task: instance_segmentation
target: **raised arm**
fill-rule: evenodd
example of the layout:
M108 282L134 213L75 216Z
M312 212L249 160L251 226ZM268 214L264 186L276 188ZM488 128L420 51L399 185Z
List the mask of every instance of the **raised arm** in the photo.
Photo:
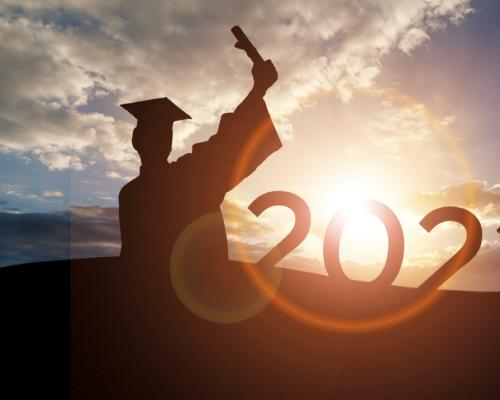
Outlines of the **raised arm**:
M240 106L245 104L248 100L263 99L266 92L278 79L278 74L271 60L264 61L262 57L254 46L239 26L234 26L231 31L238 41L235 45L236 48L244 50L253 63L252 73L254 80L254 86L247 97Z
M253 77L254 83L253 87L246 98L242 102L236 109L235 112L236 114L240 108L245 108L245 105L249 103L253 103L257 100L262 100L266 93L269 88L276 82L278 78L278 74L276 69L274 65L271 60L267 60L266 62L254 64L251 72Z
M231 189L243 179L251 174L270 155L283 146L275 129L263 98L268 90L278 79L278 73L271 60L255 62L252 71L254 85L250 92L233 113L224 114L221 119L218 132L205 142L194 144L192 152L179 158L177 162L171 164L171 169L182 171L194 177L199 181L206 180L213 188L220 182L220 188L225 192ZM235 173L240 170L244 172Z

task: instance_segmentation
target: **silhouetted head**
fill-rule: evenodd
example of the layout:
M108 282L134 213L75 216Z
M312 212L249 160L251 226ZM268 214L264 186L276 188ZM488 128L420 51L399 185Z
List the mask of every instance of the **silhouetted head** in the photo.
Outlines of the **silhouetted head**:
M134 129L132 141L133 146L138 152L141 158L142 164L146 166L157 167L167 160L172 148L173 128L173 123L180 120L191 119L191 117L183 111L167 98L167 97L120 105L138 119L137 127Z

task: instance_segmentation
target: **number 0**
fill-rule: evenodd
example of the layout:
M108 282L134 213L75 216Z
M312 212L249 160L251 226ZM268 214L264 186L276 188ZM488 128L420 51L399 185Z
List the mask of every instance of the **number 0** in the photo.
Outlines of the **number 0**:
M332 278L336 284L342 285L351 283L351 279L346 276L341 266L339 253L341 236L345 226L350 219L355 216L363 213L367 213L378 217L383 223L386 229L388 237L388 253L386 263L380 275L369 283L378 287L384 287L392 284L399 273L402 265L404 254L404 234L399 220L392 210L382 203L374 200L364 199L342 207L333 217L328 225L324 241L323 251L325 267L330 278Z

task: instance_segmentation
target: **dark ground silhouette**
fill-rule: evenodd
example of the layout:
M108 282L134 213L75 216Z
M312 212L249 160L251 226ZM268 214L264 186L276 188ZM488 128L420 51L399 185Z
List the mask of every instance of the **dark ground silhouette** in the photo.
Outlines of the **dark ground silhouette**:
M500 294L496 293L477 293L446 291L434 305L412 318L391 328L365 333L333 332L311 326L291 317L272 303L252 318L233 324L214 323L198 317L181 304L171 285L168 268L148 262L148 268L125 266L115 257L109 258L28 264L0 269L0 292L2 303L2 338L3 392L13 388L20 396L48 392L55 398L66 398L69 389L73 399L103 398L137 399L163 398L174 399L222 398L407 399L496 399L500 388L499 373ZM354 282L340 290L328 277L284 269L278 292L300 307L322 315L352 319L385 314L415 301L418 296L415 289L390 286L383 291L370 289L369 283ZM67 332L71 325L71 343Z
M500 295L496 293L447 292L429 309L402 323L390 328L366 333L332 332L309 325L291 317L272 303L253 318L233 324L217 324L197 317L182 305L172 289L166 268L130 269L124 275L121 266L110 268L108 263L91 273L83 260L74 262L72 268L72 378L73 398L247 398L349 398L353 399L496 398L500 387L498 360L500 356L498 337L500 330ZM284 269L278 293L304 309L318 314L351 320L390 314L416 301L419 293L414 289L390 286L384 290L374 289L368 283L358 282L339 288L328 277ZM87 290L97 282L102 283L101 289L94 291L90 305ZM119 287L113 285L119 279Z

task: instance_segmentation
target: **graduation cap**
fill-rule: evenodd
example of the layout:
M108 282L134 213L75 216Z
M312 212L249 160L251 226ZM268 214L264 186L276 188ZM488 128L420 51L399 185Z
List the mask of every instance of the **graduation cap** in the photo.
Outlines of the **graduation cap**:
M171 145L172 137L172 131L169 129L162 129L162 125L166 128L171 128L173 123L180 120L191 119L189 115L183 111L170 100L164 96L164 98L153 99L132 103L124 104L120 105L131 114L139 121L141 121L157 124L159 129L146 129L148 130L138 129L134 130L134 137L147 139L159 144Z
M154 99L126 104L122 104L121 107L128 111L131 114L138 120L145 120L154 121L160 124L164 124L170 126L174 122L179 120L192 119L189 115L183 111L170 100L166 97L162 98Z

